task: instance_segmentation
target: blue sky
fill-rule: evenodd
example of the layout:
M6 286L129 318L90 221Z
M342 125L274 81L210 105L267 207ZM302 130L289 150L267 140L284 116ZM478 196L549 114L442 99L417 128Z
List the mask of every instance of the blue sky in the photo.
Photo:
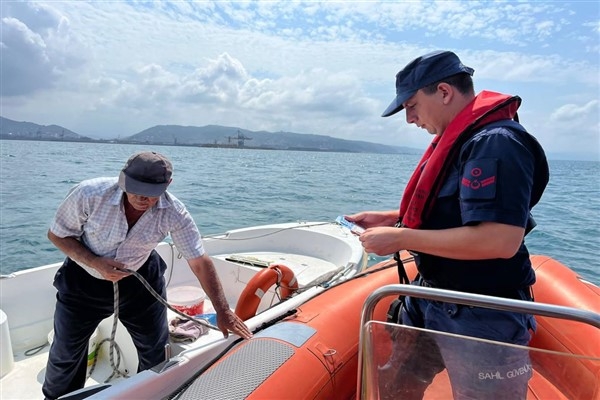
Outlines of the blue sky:
M404 1L392 2L358 1L159 2L75 1L18 2L4 0L0 5L1 17L0 115L13 120L59 125L93 138L114 138L128 136L155 125L169 124L201 126L215 124L258 130L322 134L346 139L422 148L432 139L425 131L406 124L403 112L387 119L379 116L393 98L395 73L414 58L435 49L455 50L465 64L475 69L475 91L492 90L522 96L521 121L551 153L564 158L600 159L600 7L597 1L495 1Z

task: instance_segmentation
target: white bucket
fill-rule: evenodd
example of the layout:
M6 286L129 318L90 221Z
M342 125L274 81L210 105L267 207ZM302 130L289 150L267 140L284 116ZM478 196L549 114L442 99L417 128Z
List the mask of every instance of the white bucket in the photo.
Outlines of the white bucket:
M0 309L0 377L3 377L13 369L14 365L14 359L11 341L9 332L8 319L6 314Z
M167 300L169 304L179 311L191 316L199 315L204 313L204 302L206 298L206 294L200 287L192 286L180 286L167 289Z
M98 344L99 340L98 335L99 337L99 331L97 327L92 334L89 340L88 347L88 358L87 365L90 366L93 364L94 357L96 357L96 348ZM54 336L54 332L55 331L51 330L48 335L48 344L52 344Z

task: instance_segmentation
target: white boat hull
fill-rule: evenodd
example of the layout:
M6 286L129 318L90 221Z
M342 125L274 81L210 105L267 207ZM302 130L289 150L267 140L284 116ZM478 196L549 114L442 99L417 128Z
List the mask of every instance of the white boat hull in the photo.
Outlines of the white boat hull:
M300 290L291 299L280 303L273 287L266 293L259 306L257 315L247 321L251 331L288 312L323 290L319 284L323 281L331 283L349 278L365 268L367 258L357 238L347 229L333 223L308 222L270 225L233 230L221 235L204 238L204 246L214 263L230 307L235 308L239 296L251 278L264 267L251 265L255 260L257 264L284 264L294 271ZM49 333L52 329L56 290L52 285L53 277L62 263L57 263L14 273L0 280L1 309L7 316L5 324L11 344L4 339L2 345L12 349L12 364L6 367L0 382L0 394L3 399L40 398L48 351L47 345L34 355L26 355L27 351L47 343ZM226 340L219 331L211 330L191 344L172 343L172 360L158 381L153 370L134 375L137 368L137 355L129 334L119 321L115 339L123 352L120 370L132 376L111 381L111 387L102 391L98 398L136 398L134 391L142 385L157 398L167 395L239 338L232 334ZM157 246L157 250L168 266L165 276L168 289L179 286L199 286L197 279L174 246L165 242ZM108 364L108 343L99 349L97 366L86 384L87 388L100 384L113 373ZM98 329L98 340L110 337L113 321L111 317L103 320ZM208 300L205 304L205 312L211 312L211 305ZM173 319L177 315L169 310L168 317Z

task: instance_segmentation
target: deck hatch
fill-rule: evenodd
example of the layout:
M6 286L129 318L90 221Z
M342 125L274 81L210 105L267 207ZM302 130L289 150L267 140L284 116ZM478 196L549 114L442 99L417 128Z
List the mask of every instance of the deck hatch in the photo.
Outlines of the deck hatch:
M307 325L293 322L287 322L285 321L274 325L256 334L255 337L270 338L281 340L289 343L299 348L312 336L316 333L316 329Z

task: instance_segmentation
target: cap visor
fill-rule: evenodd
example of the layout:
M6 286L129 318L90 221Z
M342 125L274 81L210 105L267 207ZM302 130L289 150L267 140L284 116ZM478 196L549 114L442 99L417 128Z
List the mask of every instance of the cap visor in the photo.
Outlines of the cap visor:
M118 182L120 187L124 192L141 196L150 197L160 197L166 190L169 184L170 183L159 183L161 184L142 182L134 179L121 172L119 176L119 180Z
M413 92L405 93L396 97L382 114L381 117L387 117L393 115L398 112L404 109L403 103L413 96L417 92L415 91Z
M381 116L383 117L387 117L393 115L398 112L402 110L403 108L402 104L398 105L395 99L382 114Z

